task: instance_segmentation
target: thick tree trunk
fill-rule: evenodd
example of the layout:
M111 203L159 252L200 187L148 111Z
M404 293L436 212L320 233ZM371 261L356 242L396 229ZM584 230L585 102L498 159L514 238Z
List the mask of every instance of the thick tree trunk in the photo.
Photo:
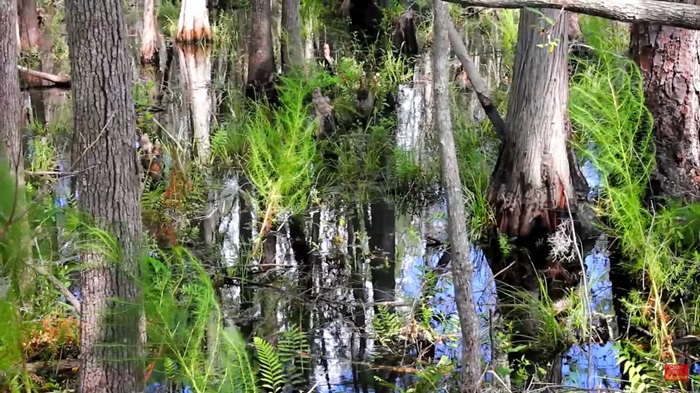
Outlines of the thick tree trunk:
M449 52L448 24L449 16L445 4L440 0L434 0L434 21L433 68L435 111L434 124L439 138L440 158L443 184L447 197L451 260L455 290L455 299L459 315L462 338L462 375L460 385L460 393L475 393L479 391L479 383L481 375L479 324L472 296L471 283L473 268L470 258L471 246L467 235L465 206L460 178L452 128L448 82L449 78L448 56Z
M548 8L568 11L602 17L629 23L648 22L680 27L696 30L700 30L700 7L695 5L681 4L657 0L522 0L445 0L465 6L475 6L497 8Z
M656 193L670 197L696 201L700 200L700 32L655 24L637 24L632 27L631 44L631 53L643 72L646 103L654 117L657 169L654 175L653 187ZM696 4L695 0L685 1Z
M272 42L271 25L271 11L270 0L252 0L251 4L248 47L248 69L247 82L250 88L258 89L267 87L272 81L275 68Z
M211 50L210 46L194 45L177 45L180 63L181 77L184 82L184 91L189 108L190 117L192 122L192 131L194 152L200 164L208 165L210 154L210 129L212 109L210 92L211 76Z
M492 180L490 197L495 210L500 231L509 235L524 237L537 233L552 231L556 226L557 210L566 209L569 200L573 200L573 189L567 152L567 120L568 84L567 53L568 49L566 11L543 10L544 15L555 23L551 25L547 20L531 10L521 10L513 80L509 100L509 109L506 124L508 130Z
M39 25L39 19L35 2L34 0L17 0L17 7L19 26L20 45L22 51L28 51L34 49L38 49L40 45L42 34Z
M93 218L98 227L114 235L121 249L120 260L115 261L97 252L85 252L82 256L81 287L82 305L81 316L79 393L130 393L142 391L142 338L139 332L140 309L137 305L138 293L136 282L137 260L141 244L140 167L135 147L137 139L132 91L132 63L129 56L127 31L121 0L66 0L66 14L71 66L74 128L72 159L74 170L79 173L75 179L75 190L79 209Z
M282 63L285 68L299 68L303 66L303 45L301 36L300 15L299 9L300 7L300 0L283 0L282 19Z
M15 199L16 206L25 207L24 189L24 175L22 135L21 125L22 115L21 97L17 64L19 55L18 51L17 24L17 10L15 0L0 0L0 107L3 111L0 115L0 161L7 160L11 172L15 177L18 192ZM22 245L23 251L28 253L30 249L30 232L25 210L16 210L13 214L12 220L17 220L22 236ZM18 279L20 295L31 289L33 274L32 270L27 267L20 271ZM19 299L22 303L26 299Z
M176 40L180 42L192 43L200 41L208 41L212 39L212 34L208 16L207 4L207 0L182 0L181 9L178 22L178 30Z
M19 78L17 66L18 60L18 48L16 31L17 21L17 15L16 0L0 0L0 107L2 111L0 118L0 157L8 159L12 171L18 176L23 177L23 161L20 126L21 111Z
M156 15L155 0L144 0L143 27L141 41L140 55L142 64L158 64L158 52L159 40L158 38L159 32Z

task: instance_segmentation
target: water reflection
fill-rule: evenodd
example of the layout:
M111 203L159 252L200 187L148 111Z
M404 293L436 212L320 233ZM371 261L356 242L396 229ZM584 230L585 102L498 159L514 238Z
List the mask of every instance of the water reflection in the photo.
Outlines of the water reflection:
M563 385L587 389L620 389L621 372L618 363L618 350L610 340L602 343L595 343L575 344L563 355L561 371ZM610 261L605 237L601 236L594 248L585 258L585 264L589 293L591 315L593 327L599 330L597 336L602 337L617 337L613 303L612 284L609 277ZM607 329L601 333L601 329Z

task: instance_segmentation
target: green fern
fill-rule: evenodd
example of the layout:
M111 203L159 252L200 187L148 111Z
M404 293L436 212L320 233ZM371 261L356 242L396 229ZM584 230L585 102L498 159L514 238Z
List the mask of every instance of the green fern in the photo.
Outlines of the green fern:
M299 388L303 387L306 383L306 374L309 369L309 359L306 355L309 351L308 337L298 326L292 325L289 329L283 332L280 337L277 345L280 359L284 366L284 373L289 384L294 387Z
M438 363L427 367L420 371L416 376L418 380L415 386L409 389L407 393L430 393L440 391L445 389L446 379L453 374L454 369L454 365L449 361L447 357L442 357Z
M372 322L375 338L385 345L398 337L403 326L404 325L398 314L393 312L385 305L378 306Z
M278 353L274 346L265 340L259 337L254 337L253 342L255 347L258 360L261 386L266 392L275 393L281 392L285 384L285 380L283 370L283 366Z
M648 391L652 388L654 370L650 368L648 364L640 361L625 347L619 347L618 354L618 364L622 366L622 372L628 376L628 384L625 390L628 393L643 393Z

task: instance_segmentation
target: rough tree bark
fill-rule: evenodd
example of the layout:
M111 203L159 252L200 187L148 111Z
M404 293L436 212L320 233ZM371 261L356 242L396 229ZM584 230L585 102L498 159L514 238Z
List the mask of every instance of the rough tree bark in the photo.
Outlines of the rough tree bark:
M449 16L445 5L442 0L434 0L434 18L433 67L435 111L434 124L438 134L443 185L447 196L451 262L455 289L455 299L459 315L462 338L462 357L461 361L462 371L460 386L460 393L478 393L481 374L479 326L471 289L471 278L473 274L473 267L470 259L471 245L467 236L465 207L452 128L448 82L449 78L448 63L449 45L448 30Z
M178 31L176 37L177 42L186 42L191 43L201 41L208 41L212 39L212 34L208 16L207 4L207 0L183 0L181 6L178 23Z
M144 0L143 27L141 41L140 55L142 64L158 64L158 38L159 32L156 15L155 0Z
M19 56L16 30L17 22L17 15L16 0L0 0L0 107L2 111L0 118L0 156L7 159L12 171L18 176L23 176L23 161L20 126L21 111L19 77L17 66Z
M24 160L21 129L22 115L21 95L17 65L19 55L18 48L17 25L18 20L15 0L0 0L0 107L3 111L0 115L0 161L6 159L12 173L15 177L18 192L15 197L16 206L25 206L24 187ZM17 221L22 241L23 256L28 254L31 246L29 236L30 232L26 212L18 210L13 213L12 219ZM20 271L18 286L21 295L31 289L34 276L31 269L25 268Z
M283 0L282 19L282 63L285 68L299 68L303 66L304 59L303 56L303 45L301 36L300 15L299 9L300 7L300 0Z
M548 10L543 11L544 15L554 21L553 25L532 10L521 10L516 57L515 58L513 81L510 93L506 126L509 131L506 135L492 180L490 198L494 207L500 231L512 236L526 237L532 234L551 232L556 226L557 210L566 208L569 200L573 200L573 189L567 152L567 137L566 116L568 97L567 40L567 12Z
M654 177L653 186L655 193L692 202L700 200L700 32L653 23L633 24L630 43L632 56L639 65L644 76L644 84L646 103L654 118L657 167ZM685 3L700 4L697 0L686 0Z
M42 36L39 24L39 19L35 2L34 0L18 0L17 4L20 44L22 51L27 51L39 48Z
M81 350L78 393L130 393L143 391L142 337L139 332L140 309L137 305L136 267L141 245L140 166L135 147L137 140L134 106L132 98L132 69L122 0L66 0L66 13L72 80L74 130L72 152L73 168L78 174L74 180L78 208L90 217L98 227L114 235L121 249L120 260L115 261L100 253L87 251L82 253L81 290L82 301L80 341Z
M251 4L248 46L248 66L247 83L250 89L263 89L272 82L274 70L275 70L271 30L271 11L270 0L252 0Z
M597 16L630 23L647 22L700 30L700 7L695 5L674 3L656 0L524 0L445 0L465 6L476 6L496 8L550 8Z

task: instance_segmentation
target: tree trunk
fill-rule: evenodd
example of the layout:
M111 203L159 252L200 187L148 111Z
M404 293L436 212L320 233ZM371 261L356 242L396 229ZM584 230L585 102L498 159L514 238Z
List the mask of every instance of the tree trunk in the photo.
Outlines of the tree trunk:
M158 52L159 40L158 38L159 32L156 15L155 0L144 0L143 27L141 41L141 47L140 52L142 64L158 64Z
M16 31L17 21L17 15L16 0L0 0L0 108L2 108L2 116L0 116L0 157L8 159L12 172L19 177L23 177L23 159L20 126L21 114L19 76L17 67L18 59L18 48Z
M15 205L21 208L13 212L12 220L17 220L22 241L22 256L28 255L31 248L29 227L26 213L23 209L25 205L24 182L24 160L21 125L23 109L21 103L21 97L17 64L19 55L18 51L17 24L18 20L15 0L0 0L0 107L2 111L0 118L0 161L7 160L11 172L15 177L17 194L14 199ZM33 272L28 266L21 269L17 278L20 296L32 288ZM21 297L20 302L27 300Z
M135 393L143 390L142 338L139 333L140 309L137 305L138 293L136 285L137 260L141 246L140 167L135 147L137 140L134 106L131 89L132 83L132 69L122 0L67 0L66 5L67 30L71 64L74 129L72 157L73 168L78 174L74 180L78 208L92 219L95 225L115 236L120 248L119 261L95 251L82 253L81 287L82 305L81 315L79 393Z
M553 25L535 11L521 10L518 40L506 127L509 131L506 135L492 180L490 197L496 212L497 221L500 231L512 236L526 237L532 234L551 232L556 226L557 210L565 209L569 201L573 200L573 189L567 154L567 126L568 80L567 59L568 43L566 30L567 22L567 12L544 10L542 14L554 21Z
M207 4L207 0L182 0L181 9L178 22L178 30L176 38L178 42L192 43L200 41L208 41L212 39L212 34L208 16Z
M644 76L644 84L646 103L654 118L657 167L654 177L653 186L655 193L692 202L700 199L700 32L655 24L634 24L630 42L632 55L640 67ZM694 0L686 1L695 4Z
M210 129L212 109L210 92L211 76L211 47L201 45L184 45L178 44L177 48L179 56L181 77L184 82L184 93L188 104L192 127L193 144L195 156L200 164L207 165L210 157Z
M17 13L18 11L20 46L22 51L27 51L39 48L42 35L39 25L39 20L35 2L34 0L17 0Z
M248 70L247 81L249 88L258 89L263 89L268 86L272 81L275 68L273 52L271 28L271 11L270 0L252 0L251 4L248 47Z
M283 0L282 19L283 30L282 35L282 64L286 69L293 68L299 68L303 66L303 46L301 37L300 16L299 10L300 4L300 0Z
M455 299L458 311L462 336L462 357L461 361L462 371L460 393L475 393L479 391L479 383L481 376L479 325L475 307L472 296L471 283L473 268L470 258L471 246L467 235L465 206L460 178L452 128L448 82L449 78L448 56L449 50L448 28L449 16L445 4L440 0L434 0L434 19L433 68L435 111L434 124L438 134L443 185L447 197L451 261L455 291Z
M681 4L657 0L578 0L574 1L568 0L445 0L465 6L475 6L497 8L549 8L597 16L629 23L647 22L700 30L700 7L695 5Z

